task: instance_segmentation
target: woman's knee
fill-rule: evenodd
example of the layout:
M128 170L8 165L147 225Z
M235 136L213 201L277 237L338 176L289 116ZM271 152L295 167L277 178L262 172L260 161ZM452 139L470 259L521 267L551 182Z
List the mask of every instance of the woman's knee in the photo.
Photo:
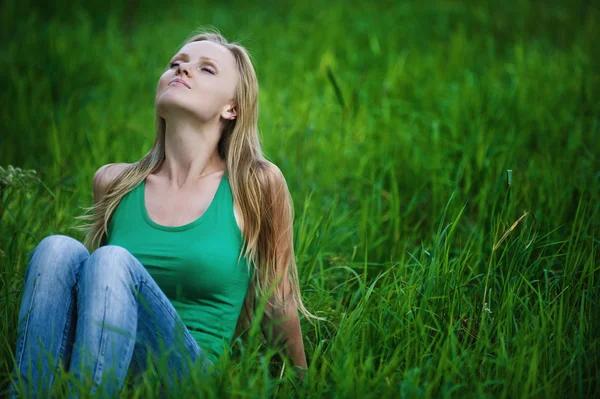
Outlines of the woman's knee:
M69 236L57 234L47 236L41 240L31 253L27 268L26 277L34 267L37 274L45 273L49 273L53 275L59 275L62 273L77 273L80 266L90 255L86 247L79 241Z
M137 261L129 251L122 246L112 245L105 245L95 250L89 257L83 270L83 272L89 280L110 280L128 278L133 280L137 270Z
M96 263L101 262L99 263L114 264L120 262L127 262L131 260L132 256L130 252L125 248L121 246L115 245L105 245L98 248L90 255Z

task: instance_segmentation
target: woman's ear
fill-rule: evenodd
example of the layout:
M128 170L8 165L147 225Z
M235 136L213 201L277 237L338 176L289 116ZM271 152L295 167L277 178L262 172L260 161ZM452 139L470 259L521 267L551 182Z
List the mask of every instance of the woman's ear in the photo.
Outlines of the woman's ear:
M234 119L237 117L237 110L235 105L230 104L222 116L225 119L233 120Z

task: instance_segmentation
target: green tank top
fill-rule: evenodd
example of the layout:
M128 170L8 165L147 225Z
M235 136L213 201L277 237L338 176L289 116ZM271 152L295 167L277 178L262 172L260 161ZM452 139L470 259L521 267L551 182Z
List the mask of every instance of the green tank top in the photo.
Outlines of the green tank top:
M166 226L158 224L151 220L146 210L144 197L145 179L122 198L109 223L106 244L122 246L140 261L171 302L193 337L214 364L223 352L225 342L230 343L235 329L254 268L248 269L248 264L243 256L238 264L238 256L242 248L242 234L234 218L232 193L227 176L224 174L213 199L205 213L193 222L179 226Z

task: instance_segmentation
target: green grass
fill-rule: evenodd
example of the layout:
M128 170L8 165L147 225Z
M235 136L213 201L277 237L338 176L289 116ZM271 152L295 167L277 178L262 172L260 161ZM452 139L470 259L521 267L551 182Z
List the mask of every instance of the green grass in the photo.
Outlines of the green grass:
M0 183L0 387L6 390L16 338L17 319L27 255L43 237L57 232L84 239L70 228L82 207L92 204L92 173L108 162L134 162L147 152L154 138L154 93L162 68L186 36L198 26L215 26L230 40L240 39L253 55L260 85L260 129L266 155L282 169L294 198L296 252L303 296L310 311L329 319L314 326L301 319L310 374L298 395L318 397L590 397L600 392L600 302L600 45L600 8L592 1L412 1L304 3L296 2L206 4L98 2L41 7L26 0L7 4L0 11L0 59L1 105L0 166L35 170L37 179L29 180L28 190L11 182ZM183 387L211 397L289 397L296 390L287 366L282 380L269 361L274 352L255 336L222 361L227 370L210 384L190 382ZM150 397L157 392L152 376L137 390L137 397ZM524 214L528 214L497 248L504 233ZM513 171L509 196L507 170Z

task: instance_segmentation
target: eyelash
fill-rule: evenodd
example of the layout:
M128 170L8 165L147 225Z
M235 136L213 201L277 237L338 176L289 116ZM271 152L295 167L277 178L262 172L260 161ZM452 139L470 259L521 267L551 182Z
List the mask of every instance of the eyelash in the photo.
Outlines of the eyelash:
M177 62L173 62L169 64L171 69L173 67L179 64ZM211 70L207 68L202 68L202 70L206 70L210 73L214 75L215 73Z

